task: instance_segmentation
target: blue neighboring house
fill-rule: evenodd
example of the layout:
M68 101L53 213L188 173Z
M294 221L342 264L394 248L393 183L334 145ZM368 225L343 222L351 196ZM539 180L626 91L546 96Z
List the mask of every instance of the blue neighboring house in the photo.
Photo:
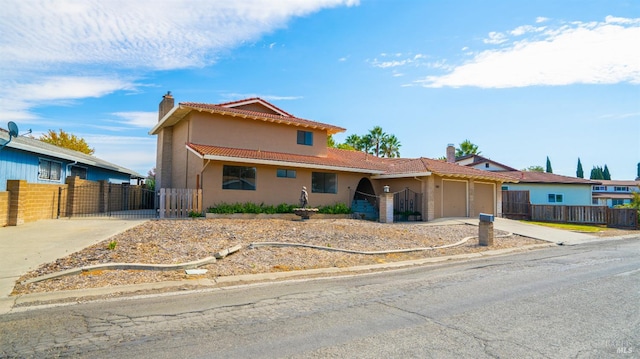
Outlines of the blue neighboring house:
M456 158L457 164L488 171L497 172L511 177L518 181L517 183L506 183L502 186L502 190L521 191L529 191L530 195L530 203L536 205L571 205L588 206L592 205L592 186L597 186L602 182L586 179L559 175L551 173L542 172L520 171L506 165L478 155L468 155Z
M145 177L136 172L90 155L49 144L29 137L16 137L10 140L8 131L0 129L0 191L6 191L6 180L25 180L30 183L53 184L64 184L67 176L77 176L83 179L94 181L106 180L112 183L130 183L131 179L139 180Z

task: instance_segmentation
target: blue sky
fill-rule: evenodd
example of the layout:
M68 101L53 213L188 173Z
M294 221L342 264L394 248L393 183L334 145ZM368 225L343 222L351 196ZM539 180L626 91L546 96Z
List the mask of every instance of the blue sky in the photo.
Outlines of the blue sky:
M259 96L295 116L345 127L348 132L335 136L339 142L351 134L363 134L376 125L400 139L402 157L442 157L449 142L457 145L466 139L478 145L483 156L519 169L544 164L549 156L554 173L573 176L580 157L587 178L592 167L607 165L614 179L634 179L640 156L640 2L636 0L437 1L385 0L179 1L175 0L77 1L0 0L0 127L6 128L6 121L16 121L22 133L31 128L36 137L50 129L61 129L85 138L97 156L145 174L155 166L155 137L147 134L157 120L157 108L162 95L170 90L178 102L218 103Z

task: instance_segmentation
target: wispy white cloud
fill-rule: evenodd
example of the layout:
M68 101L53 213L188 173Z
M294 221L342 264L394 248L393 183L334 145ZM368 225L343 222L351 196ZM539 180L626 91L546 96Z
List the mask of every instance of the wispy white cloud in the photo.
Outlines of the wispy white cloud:
M485 50L473 55L472 59L454 68L444 75L432 75L415 82L426 87L457 87L470 86L484 88L503 88L545 85L557 86L575 84L606 84L625 83L640 84L640 48L637 44L640 37L640 19L607 17L604 22L576 22L541 28L523 26L501 34L505 37L489 34L489 39L496 39L490 44L500 44L498 48ZM506 34L518 36L517 40L510 39Z
M359 0L291 0L276 2L257 0L234 1L230 0L213 1L205 0L135 0L59 0L55 1L37 0L4 0L0 14L0 80L0 106L3 115L16 119L34 119L31 109L46 102L98 97L116 91L132 89L131 80L111 79L104 69L113 68L130 73L196 67L214 63L218 53L248 41L254 41L264 34L285 26L291 18L304 16L325 8L359 5ZM73 82L70 72L86 74L75 79L75 87L50 81L56 77Z
M612 120L616 120L630 118L640 118L640 112L635 112L633 113L628 113L610 114L606 114L599 117L601 119Z
M31 108L47 104L65 105L79 99L100 97L121 90L134 91L137 84L127 79L120 79L116 77L105 77L51 76L35 79L31 82L5 81L0 82L0 117L9 118L29 122L38 118L30 112Z
M382 68L384 69L400 67L409 65L418 66L426 64L428 56L423 54L416 54L408 53L410 54L397 53L391 54L385 53L381 53L379 58L375 58L372 60L367 60L373 67Z
M152 112L132 111L130 112L116 112L111 114L115 116L120 119L117 122L131 126L136 127L148 129L153 127L157 123L158 119L158 112Z
M507 41L506 35L502 33L498 32L491 32L488 34L488 38L483 40L484 43L489 44L499 44L503 43Z

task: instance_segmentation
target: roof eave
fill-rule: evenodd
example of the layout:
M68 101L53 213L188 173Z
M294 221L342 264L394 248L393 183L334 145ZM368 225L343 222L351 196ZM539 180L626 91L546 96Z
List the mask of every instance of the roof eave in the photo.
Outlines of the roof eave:
M174 125L186 116L192 109L191 107L180 105L176 105L147 133L150 135L157 135L162 128Z
M433 172L408 172L407 173L403 173L381 174L377 174L372 176L372 179L386 179L405 178L424 177L431 176Z
M73 161L82 164L126 174L133 178L145 178L145 177L134 171L115 165L110 165L85 158L72 155L72 154L57 152L43 148L31 146L28 144L13 141L7 144L7 147L19 150L33 153L37 155L41 155L69 161Z
M283 166L299 168L317 169L334 171L358 173L375 174L382 173L382 171L369 169L348 167L324 165L299 162L268 160L239 157L212 155L203 155L194 150L189 148L192 152L202 159L220 161L254 164L278 166Z

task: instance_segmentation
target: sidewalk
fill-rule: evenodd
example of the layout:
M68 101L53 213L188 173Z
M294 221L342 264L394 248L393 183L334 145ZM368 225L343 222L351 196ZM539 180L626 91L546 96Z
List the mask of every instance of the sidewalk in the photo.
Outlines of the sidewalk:
M34 269L42 264L52 262L71 253L78 251L142 223L147 220L131 220L101 218L97 219L61 219L43 220L16 226L0 227L0 254L2 258L0 266L0 313L7 312L3 307L7 301L1 300L9 296L18 278L29 271Z

